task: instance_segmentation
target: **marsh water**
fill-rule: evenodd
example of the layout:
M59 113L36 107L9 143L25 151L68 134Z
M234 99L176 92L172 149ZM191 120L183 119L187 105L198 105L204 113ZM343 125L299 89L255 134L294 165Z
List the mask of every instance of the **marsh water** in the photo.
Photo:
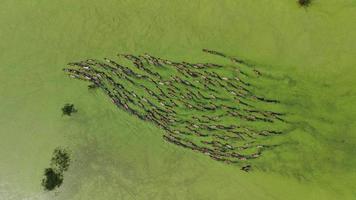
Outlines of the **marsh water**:
M0 199L12 200L27 199L225 199L356 199L355 149L356 141L355 107L356 93L355 82L356 50L355 37L356 3L351 0L339 0L315 1L307 8L300 8L295 1L181 1L135 1L109 0L104 2L94 1L35 1L3 0L0 9ZM234 166L214 161L203 155L169 144L162 139L163 131L151 124L144 122L116 108L103 93L88 91L87 84L74 81L66 77L62 71L68 62L92 58L114 57L118 53L148 53L160 57L180 61L203 62L208 57L200 51L204 48L215 49L246 60L259 66L261 70L273 75L274 80L267 83L263 89L266 95L281 99L285 111L289 113L289 120L293 122L293 129L277 140L284 144L255 161L255 169L247 174ZM53 150L61 146L72 151L72 160L61 187L53 192L45 192L41 186L44 169L49 166ZM61 109L65 103L73 103L79 111L70 117L62 116Z

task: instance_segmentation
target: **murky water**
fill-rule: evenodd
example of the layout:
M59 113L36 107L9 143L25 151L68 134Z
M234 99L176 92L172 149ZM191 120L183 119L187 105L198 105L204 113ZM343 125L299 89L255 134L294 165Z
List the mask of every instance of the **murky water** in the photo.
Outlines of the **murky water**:
M352 0L334 1L317 1L307 10L299 8L294 1L191 1L91 1L12 1L3 0L0 9L0 139L0 199L223 199L355 199L355 172L356 161L354 157L356 140L355 131L355 74L356 30L354 26L356 5ZM285 109L293 114L289 118L295 122L295 129L281 139L286 145L256 161L259 170L246 174L233 167L213 161L202 155L165 143L161 137L162 131L118 110L100 93L88 92L85 84L79 84L68 79L60 70L69 62L93 57L100 58L114 55L119 51L138 54L148 52L156 56L179 60L200 61L207 56L201 53L202 48L216 49L258 63L261 69L275 75L276 81L264 92L285 101ZM60 189L52 193L45 193L40 185L44 169L49 165L53 150L59 146L69 147L73 152L73 162ZM66 103L74 103L79 111L71 118L62 117L60 108Z

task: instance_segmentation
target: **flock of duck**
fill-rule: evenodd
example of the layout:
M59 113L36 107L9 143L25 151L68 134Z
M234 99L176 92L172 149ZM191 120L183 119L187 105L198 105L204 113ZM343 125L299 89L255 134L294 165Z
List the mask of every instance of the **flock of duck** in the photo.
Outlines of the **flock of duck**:
M264 139L276 135L282 134L284 131L274 130L276 123L285 123L282 113L262 108L270 108L272 104L279 104L278 100L269 99L255 94L255 85L248 81L260 79L264 75L250 64L238 59L213 50L203 49L203 52L217 56L233 64L225 64L176 62L152 56L148 54L141 55L119 54L120 62L106 58L102 60L89 59L84 61L70 63L64 70L70 77L90 82L89 89L102 89L115 105L127 112L138 117L142 120L149 121L165 130L164 139L171 143L203 153L216 160L228 163L236 163L259 157L264 150L272 148L277 145L264 143Z

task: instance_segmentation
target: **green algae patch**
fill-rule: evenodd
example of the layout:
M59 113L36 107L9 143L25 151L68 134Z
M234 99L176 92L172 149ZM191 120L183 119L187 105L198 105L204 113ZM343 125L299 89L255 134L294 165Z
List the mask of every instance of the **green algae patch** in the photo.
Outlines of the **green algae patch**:
M0 199L12 200L27 199L99 200L124 199L175 199L214 200L219 199L264 200L337 199L354 200L356 196L355 152L356 138L356 103L355 78L356 74L355 39L356 3L352 0L333 0L315 1L306 9L301 8L296 0L274 1L269 0L253 1L232 0L212 1L165 0L145 1L141 0L123 1L119 0L95 1L82 0L44 1L2 0L0 11L0 113ZM213 160L203 154L162 141L163 130L116 108L107 96L95 89L88 92L87 83L71 80L63 75L62 69L68 62L85 60L89 58L114 58L117 51L140 55L147 52L158 57L178 61L224 63L223 58L210 57L200 52L202 48L214 49L255 63L264 76L268 72L274 75L273 80L258 80L263 86L259 93L281 101L279 111L287 113L286 120L299 122L293 124L294 130L273 138L274 142L282 144L270 151L265 151L254 163L251 172L245 173L238 167ZM61 186L56 192L44 192L40 183L52 157L53 150L59 146L69 146L73 154L73 160ZM67 102L72 102L79 111L71 117L62 117L60 108Z

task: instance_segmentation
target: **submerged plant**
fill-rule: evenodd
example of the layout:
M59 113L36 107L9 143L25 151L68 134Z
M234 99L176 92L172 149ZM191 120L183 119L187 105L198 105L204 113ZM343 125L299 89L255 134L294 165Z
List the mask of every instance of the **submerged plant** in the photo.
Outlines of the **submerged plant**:
M303 7L307 7L311 4L311 0L298 0L298 4Z
M63 182L63 176L64 172L68 170L70 162L70 157L68 151L64 149L60 148L56 148L53 153L53 156L51 160L51 166L50 168L46 168L44 172L44 177L42 180L42 185L46 191L50 191L56 189L54 188L60 187Z
M63 115L66 115L71 116L71 114L76 112L78 111L74 108L74 104L71 104L67 103L67 105L66 103L62 109Z
M45 190L50 191L60 186L63 182L63 175L61 173L57 172L52 168L46 168L44 174L45 177L44 178L42 181L42 186L43 186Z
M63 172L68 170L70 162L70 157L68 152L67 151L67 150L59 148L56 148L54 151L53 156L51 160L51 165L52 167L57 169L59 172Z

